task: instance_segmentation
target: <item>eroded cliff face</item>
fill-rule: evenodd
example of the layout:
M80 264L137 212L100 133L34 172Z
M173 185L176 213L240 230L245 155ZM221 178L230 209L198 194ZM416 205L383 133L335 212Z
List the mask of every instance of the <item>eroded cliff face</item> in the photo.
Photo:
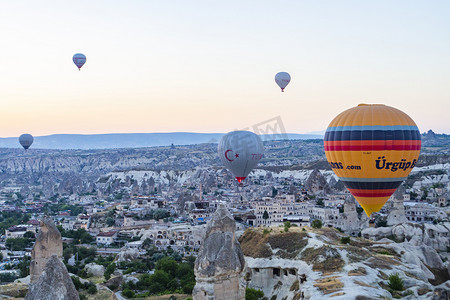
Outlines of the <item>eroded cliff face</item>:
M291 227L288 232L283 232L283 228L274 227L263 229L249 229L239 238L246 262L245 277L247 287L262 290L267 298L275 300L288 299L320 299L326 297L333 297L333 299L358 299L389 298L408 295L414 299L434 299L435 294L450 289L450 276L447 262L443 262L438 252L431 247L416 245L407 241L397 242L387 239L376 241L352 237L342 240L346 235L332 228L312 229L308 227L303 228ZM398 273L404 282L405 290L400 292L392 292L388 285L388 275Z
M199 254L195 262L195 266L196 284L193 291L193 298L196 300L218 300L245 299L245 290L242 279L242 273L245 263L243 254L235 235L235 222L231 215L224 205L220 205L213 216L207 227L205 239L199 251Z
M63 247L62 242L61 235L59 231L56 227L53 221L50 217L44 217L41 222L41 227L39 232L36 237L36 241L33 247L31 255L30 272L30 279L32 283L38 280L39 277L42 273L49 259L55 254L61 261L62 257Z

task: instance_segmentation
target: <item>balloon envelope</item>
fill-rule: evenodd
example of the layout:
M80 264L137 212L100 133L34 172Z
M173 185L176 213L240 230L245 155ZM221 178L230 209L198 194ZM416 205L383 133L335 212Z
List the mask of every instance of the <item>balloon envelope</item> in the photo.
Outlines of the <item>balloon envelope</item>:
M86 61L86 57L85 55L81 53L78 53L73 56L73 60L74 64L79 68L79 71L83 65L84 65Z
M263 157L263 147L262 142L258 135L248 131L233 131L223 136L218 145L218 155L225 166L231 171L238 181L239 183L247 177L248 175Z
M288 85L291 79L290 75L286 72L280 72L275 75L275 80L278 85L281 89L282 92L284 92L285 87Z
M34 140L33 136L29 134L22 134L19 138L19 142L26 151L32 144Z
M356 107L346 110L333 119L326 131L324 141L325 153L331 168L362 207L368 216L372 213L380 210L385 203L414 167L420 154L421 144L420 132L412 119L406 114L399 110L392 107L378 104L369 105L361 104Z

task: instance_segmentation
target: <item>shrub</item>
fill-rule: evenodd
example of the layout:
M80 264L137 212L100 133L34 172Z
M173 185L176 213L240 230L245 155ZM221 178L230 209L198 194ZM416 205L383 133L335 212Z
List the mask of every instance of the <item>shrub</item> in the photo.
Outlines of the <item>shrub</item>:
M343 244L349 244L350 242L350 237L341 237L340 242Z
M122 295L127 298L133 298L135 294L132 290L128 289L125 289L122 291Z
M319 229L322 227L322 221L318 219L314 219L316 220L313 220L311 224L312 228Z
M389 278L389 282L388 284L391 289L397 291L401 291L404 289L403 282L398 273L393 274L389 275L388 280Z
M263 291L254 289L252 288L246 288L245 299L246 300L258 300L263 298L264 296L264 295Z
M97 293L97 289L95 285L90 285L87 291L89 294L95 294Z
M291 227L291 223L289 221L285 221L287 222L284 222L284 232L288 232L290 227Z

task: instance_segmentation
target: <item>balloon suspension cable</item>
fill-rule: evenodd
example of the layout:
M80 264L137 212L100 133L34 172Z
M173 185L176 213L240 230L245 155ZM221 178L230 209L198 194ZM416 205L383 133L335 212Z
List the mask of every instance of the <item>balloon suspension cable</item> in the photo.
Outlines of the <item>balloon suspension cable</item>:
M284 92L284 88L283 89L282 87L281 92Z

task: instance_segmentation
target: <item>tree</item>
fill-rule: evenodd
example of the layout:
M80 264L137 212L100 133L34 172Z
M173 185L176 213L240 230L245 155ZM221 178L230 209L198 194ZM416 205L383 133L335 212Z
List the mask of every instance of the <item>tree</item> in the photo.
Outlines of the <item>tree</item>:
M350 241L350 237L341 237L341 238L340 240L342 244L349 244L351 240Z
M135 294L133 291L127 288L128 289L124 289L122 292L122 295L127 298L133 298Z
M170 278L174 278L176 276L177 272L178 265L176 261L173 258L169 257L166 256L158 261L156 264L155 270L161 270L166 272L170 277Z
M265 210L263 214L263 219L265 220L269 219L269 215L267 211Z
M105 279L108 280L110 279L111 275L112 274L114 273L116 266L116 264L114 263L110 263L106 268L104 275Z
M150 275L150 280L151 284L149 288L149 292L153 294L159 293L165 291L170 280L169 275L165 272L161 270L157 270L153 273L155 274Z
M316 219L312 221L311 224L312 228L319 229L322 227L322 221L318 219Z
M112 227L110 226L114 226L115 222L115 220L113 218L109 217L107 217L105 223L106 221L107 226Z
M278 194L278 190L274 187L272 187L272 197L274 197Z
M391 289L398 291L402 291L404 288L403 281L400 277L398 273L393 274L389 275L388 280L389 278L389 282L388 284Z
M258 300L263 298L264 296L264 292L260 290L258 290L251 288L246 288L245 299L246 300Z
M324 205L324 203L322 199L318 199L316 202L316 205L320 207L323 207Z
M291 225L290 221L286 221L285 223L284 221L284 231L287 232L288 232L290 227L291 227Z

